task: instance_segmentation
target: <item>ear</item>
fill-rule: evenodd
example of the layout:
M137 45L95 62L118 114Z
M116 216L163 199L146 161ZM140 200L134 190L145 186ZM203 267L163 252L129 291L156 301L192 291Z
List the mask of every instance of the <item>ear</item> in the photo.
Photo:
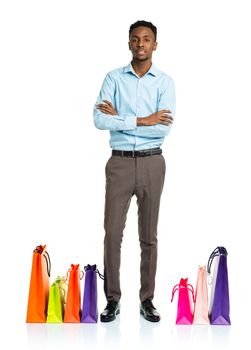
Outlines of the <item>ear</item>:
M129 50L131 51L131 49L130 40L128 43Z
M158 43L156 41L154 44L153 50L155 51L157 49Z

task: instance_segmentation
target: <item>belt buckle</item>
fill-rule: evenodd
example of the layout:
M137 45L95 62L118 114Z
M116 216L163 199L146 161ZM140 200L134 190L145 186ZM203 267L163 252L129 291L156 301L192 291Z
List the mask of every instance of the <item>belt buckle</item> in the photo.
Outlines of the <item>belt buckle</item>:
M134 159L135 155L135 151L134 150L130 151L132 152L132 156Z
M145 157L145 151L143 150L139 150L138 153L138 157Z
M148 155L148 151L146 150L144 150L140 153L143 154L140 156L145 157Z

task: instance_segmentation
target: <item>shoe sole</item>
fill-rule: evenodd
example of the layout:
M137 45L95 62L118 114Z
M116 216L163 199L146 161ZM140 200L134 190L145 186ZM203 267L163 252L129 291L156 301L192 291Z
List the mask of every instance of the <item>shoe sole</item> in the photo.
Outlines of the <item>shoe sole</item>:
M102 317L100 317L100 321L103 322L107 322L105 323L109 322L114 321L119 314L120 314L120 310L117 310L114 317L109 319L102 319Z

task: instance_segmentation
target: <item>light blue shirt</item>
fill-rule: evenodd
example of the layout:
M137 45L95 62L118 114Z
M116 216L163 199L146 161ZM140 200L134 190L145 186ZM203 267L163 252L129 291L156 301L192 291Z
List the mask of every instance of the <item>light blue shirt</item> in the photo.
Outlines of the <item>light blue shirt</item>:
M94 105L94 121L95 125L98 129L110 131L110 145L112 149L121 150L140 150L159 147L161 146L165 137L170 133L171 124L167 125L158 124L151 126L137 126L137 117L146 117L153 113L163 109L168 109L172 111L173 119L175 115L175 92L174 83L171 77L159 70L153 64L144 76L140 77L136 74L130 62L128 66L116 69L108 73L105 78L98 98L96 104L104 103L103 100L107 100L111 102L118 114L114 116L105 114L100 111Z

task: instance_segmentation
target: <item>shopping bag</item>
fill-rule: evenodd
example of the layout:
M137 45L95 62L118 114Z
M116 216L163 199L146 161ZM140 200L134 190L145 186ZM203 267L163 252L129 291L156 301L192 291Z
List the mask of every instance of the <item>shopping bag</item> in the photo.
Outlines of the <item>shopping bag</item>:
M219 262L219 257L218 255L213 257L213 266L211 262L210 271L210 273L208 273L208 284L210 292L209 309L209 315L211 315L212 311L213 304L215 291L216 281L217 274ZM212 270L213 267L213 272Z
M213 325L231 325L230 318L230 308L229 291L228 274L227 261L227 257L228 253L225 247L217 247L212 253L209 258L207 270L210 275L211 270L211 266L213 261L215 257L219 257L216 277L215 282L215 287L213 291L212 310L211 308L209 316L210 318L210 323Z
M178 292L178 304L177 311L176 324L182 325L181 324L187 325L192 324L193 320L193 308L192 303L194 303L194 289L192 285L187 283L188 282L188 278L185 279L181 278L180 283L174 286L172 293L172 297L171 302L173 301L174 295L177 290ZM191 300L191 296L192 294L192 298Z
M72 264L70 269L68 271L66 279L67 279L68 283L68 288L66 300L64 318L64 322L69 323L76 323L80 322L81 303L80 290L80 281L83 277L83 272L79 270L79 264L75 265Z
M208 315L208 300L207 283L206 266L199 266L197 275L197 279L195 295L195 300L194 313L193 324L210 324L209 318Z
M67 289L67 285L64 279L59 276L58 276L53 284L51 285L49 294L49 298L47 314L47 323L61 323L63 322L64 310L64 306L66 297Z
M26 321L28 323L42 323L46 321L47 307L48 305L49 287L50 282L49 281L51 266L49 255L46 249L46 245L41 245L36 247L36 248L33 252L32 266L30 280L29 293L27 310Z
M85 281L84 292L83 301L82 312L81 323L97 323L98 318L97 297L97 273L99 274L100 278L104 279L104 276L100 274L96 267L96 265L90 265L88 264L85 268Z

